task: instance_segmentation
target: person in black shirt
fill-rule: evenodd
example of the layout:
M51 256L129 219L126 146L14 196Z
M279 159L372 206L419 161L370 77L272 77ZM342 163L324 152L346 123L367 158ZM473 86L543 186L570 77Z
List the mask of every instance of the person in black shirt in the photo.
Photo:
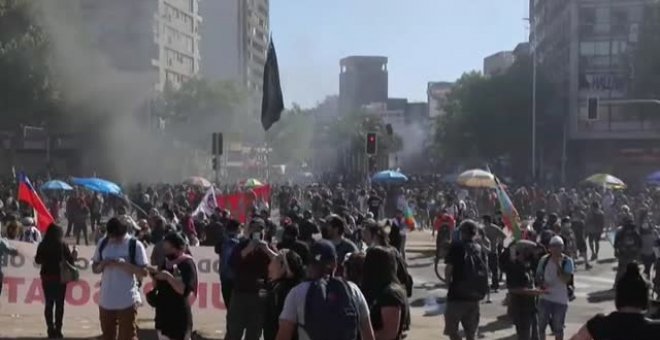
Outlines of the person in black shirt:
M303 220L299 222L300 240L310 245L313 241L313 235L321 232L317 224L312 220L312 214L309 210L305 210L303 214Z
M627 340L631 339L642 340L660 339L660 321L655 321L645 318L643 312L649 307L649 284L644 279L639 271L639 266L635 261L627 265L624 273L618 281L615 290L615 299L616 311L608 315L598 314L587 322L571 340Z
M405 322L408 320L409 308L405 290L398 281L396 275L396 260L394 254L390 249L379 246L368 248L364 263L361 290L364 292L365 298L370 309L371 321L375 335L375 339L400 339L405 328Z
M310 253L309 246L304 242L298 239L299 235L299 227L295 224L290 224L285 226L282 235L282 242L276 245L278 250L289 249L295 252L302 260L304 264L308 264L310 257Z
M383 203L383 199L377 195L375 191L373 190L372 190L368 199L367 200L367 206L369 210L373 215L375 220L378 221L380 217L380 213L381 207Z
M158 270L152 269L150 273L155 280L155 288L157 292L157 297L155 305L155 329L159 332L160 338L165 337L169 339L189 339L192 333L193 321L189 296L197 290L197 273L196 266L191 256L185 253L187 245L182 235L173 231L166 235L163 241L163 245L166 261L159 266Z

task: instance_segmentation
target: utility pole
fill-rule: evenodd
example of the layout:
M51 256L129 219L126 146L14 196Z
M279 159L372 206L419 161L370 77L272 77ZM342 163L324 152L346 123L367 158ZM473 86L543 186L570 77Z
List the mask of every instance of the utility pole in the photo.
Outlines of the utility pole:
M215 181L216 185L219 184L222 165L221 159L223 152L223 134L220 132L212 134L212 152L213 162L215 174Z
M537 145L536 136L536 122L537 78L537 51L536 53L537 44L534 14L531 10L530 16L531 46L532 68L532 115L531 119L532 129L532 141L531 154L532 162L531 166L532 170L532 180L535 181L537 177L536 168L536 143Z

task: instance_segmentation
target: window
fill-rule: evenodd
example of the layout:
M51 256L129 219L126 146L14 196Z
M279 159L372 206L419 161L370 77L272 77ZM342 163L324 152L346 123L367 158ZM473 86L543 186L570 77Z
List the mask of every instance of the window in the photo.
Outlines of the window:
M610 45L609 41L603 41L601 42L596 42L595 45L595 55L599 55L601 56L605 55L609 55L610 51Z
M610 21L610 8L608 7L600 7L595 9L595 19L596 23L609 23Z
M595 43L593 42L581 42L580 45L580 55L585 56L591 56L595 55Z

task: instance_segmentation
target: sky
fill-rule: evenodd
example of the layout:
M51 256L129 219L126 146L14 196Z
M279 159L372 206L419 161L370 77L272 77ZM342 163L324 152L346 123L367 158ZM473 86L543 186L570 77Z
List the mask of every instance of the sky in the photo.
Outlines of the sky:
M339 94L339 59L351 55L380 55L389 57L389 96L407 98L412 101L425 101L427 81L454 81L467 71L482 69L483 58L498 51L511 50L520 42L527 40L528 32L527 16L528 0L270 0L270 20L271 30L277 53L284 96L287 104L297 103L306 108L314 106L328 95Z

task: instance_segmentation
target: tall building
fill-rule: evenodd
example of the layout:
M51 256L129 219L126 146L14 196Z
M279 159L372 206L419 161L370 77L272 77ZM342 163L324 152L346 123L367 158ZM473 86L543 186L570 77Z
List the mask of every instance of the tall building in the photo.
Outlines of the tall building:
M440 116L444 116L445 112L444 107L447 101L447 96L451 90L453 86L453 82L429 82L427 85L427 92L428 114L429 118L434 118Z
M488 76L492 76L500 74L506 71L510 67L512 66L515 61L515 57L512 51L501 51L489 56L484 59L483 64L483 71L484 75Z
M377 56L350 56L340 60L340 79L339 110L340 114L344 114L361 109L366 105L374 103L386 103L388 99L388 82L387 57Z
M660 159L660 150L656 147L660 136L660 106L634 94L633 87L636 77L633 62L640 38L640 27L644 24L647 7L655 0L629 0L603 1L581 0L530 0L530 15L532 26L530 39L540 69L550 81L558 97L553 100L554 106L544 112L540 112L538 131L541 138L537 152L540 164L547 163L548 167L540 172L555 173L554 178L576 179L593 172L610 171L624 177L639 179L647 172L656 169ZM541 136L553 132L553 137L544 141ZM554 169L548 164L563 164L559 169ZM549 128L554 131L544 131Z
M242 85L249 90L252 94L261 95L263 79L263 70L266 58L269 36L269 0L208 0L200 2L200 13L205 18L201 28L202 38L200 50L204 60L202 67L202 74L209 79L234 81Z
M199 25L201 21L198 11L198 0L116 0L110 1L88 0L80 0L80 8L83 20L85 34L111 65L120 71L147 72L153 71L155 88L161 91L167 82L176 87L197 74L200 68L199 39Z

